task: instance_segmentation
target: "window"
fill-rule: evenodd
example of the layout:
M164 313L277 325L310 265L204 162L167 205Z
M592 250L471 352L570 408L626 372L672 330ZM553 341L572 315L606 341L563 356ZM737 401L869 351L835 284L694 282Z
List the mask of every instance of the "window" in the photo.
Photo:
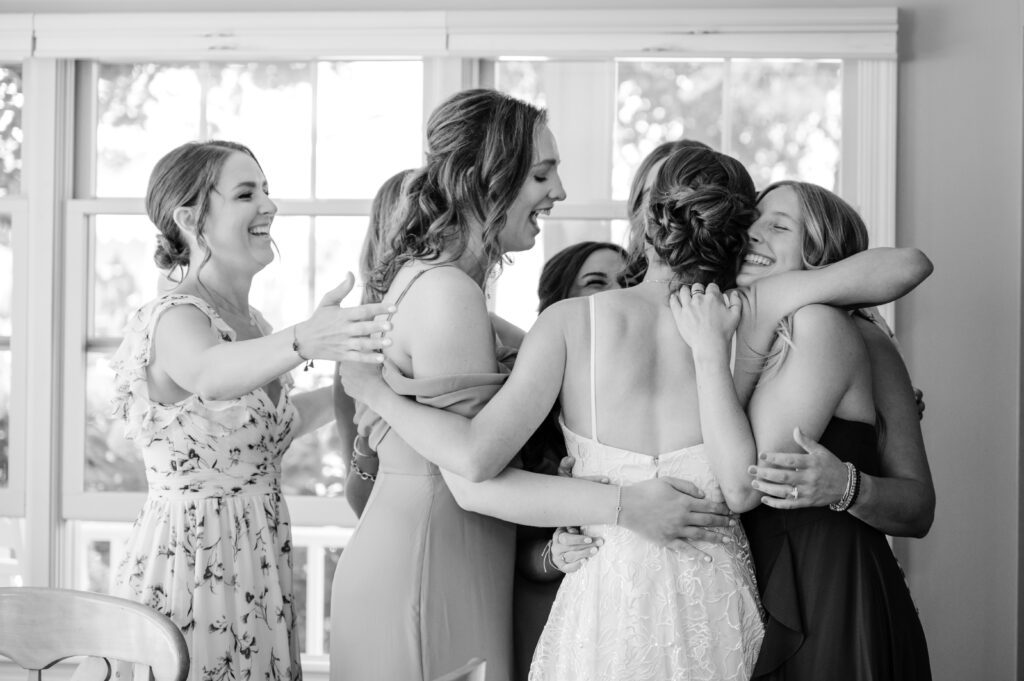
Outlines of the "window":
M527 327L534 317L536 277L547 256L582 239L623 240L626 229L623 197L641 155L665 138L691 136L738 155L761 184L781 176L797 176L832 186L861 210L877 245L894 244L896 9L737 10L480 11L224 13L203 15L95 14L4 15L0 44L0 416L9 410L4 482L0 482L0 516L23 517L26 584L107 589L125 527L141 507L144 483L138 455L109 417L110 362L127 312L153 296L163 283L151 259L154 233L141 201L150 168L159 155L188 139L221 137L249 143L264 166L280 211L273 231L282 256L255 281L254 302L275 325L296 322L355 262L373 192L394 171L421 164L423 117L450 93L465 87L490 84L547 105L559 144L569 198L545 222L539 247L516 256L494 290L497 311ZM346 446L328 428L295 444L285 463L286 486L292 511L305 652L325 651L330 575L355 521L339 493ZM325 366L297 375L307 387L328 380ZM24 106L27 144L22 152L21 115Z
M541 249L513 256L514 264L505 268L494 289L496 313L525 328L535 319L537 301L535 289L544 260L562 248L584 240L610 241L626 246L628 225L622 218L631 180L642 159L660 143L683 138L700 140L743 161L759 188L779 179L803 179L835 190L838 185L842 136L842 60L832 59L630 58L580 61L506 59L483 62L482 71L493 78L493 86L549 109L550 122L561 149L562 165L560 172L569 197L544 224ZM587 219L559 219L559 215L576 209L596 213Z

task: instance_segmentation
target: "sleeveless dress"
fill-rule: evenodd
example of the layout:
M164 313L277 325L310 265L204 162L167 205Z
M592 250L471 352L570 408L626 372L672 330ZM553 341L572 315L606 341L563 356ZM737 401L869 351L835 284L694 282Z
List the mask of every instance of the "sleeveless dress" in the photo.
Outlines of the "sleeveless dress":
M235 399L212 401L193 395L170 405L150 400L146 376L156 322L164 311L178 305L192 305L205 313L223 342L233 342L236 334L208 303L197 297L177 294L158 298L136 311L127 325L124 339L113 359L116 392L114 412L125 421L125 435L142 446L149 494L132 528L112 593L150 606L171 618L183 632L191 658L189 681L233 679L301 679L301 669L293 599L290 518L280 490L281 458L291 442L298 415L288 396L290 377L284 375L277 405L261 388ZM265 334L271 330L258 312L253 319ZM121 679L131 678L128 665L119 670Z
M824 507L783 510L760 506L742 516L757 570L758 583L767 616L766 633L755 677L780 681L911 681L932 679L924 633L902 572L883 533L847 513L836 512ZM851 461L864 474L880 475L875 426L833 417L819 441L842 461Z
M763 634L762 615L758 602L751 555L741 525L723 529L733 540L729 543L693 542L713 558L709 563L696 551L676 551L658 546L622 526L593 525L582 528L586 535L605 539L602 548L577 571L564 577L530 669L529 681L679 681L747 679L751 676ZM657 477L671 476L691 480L712 499L724 499L702 444L654 456L617 448L573 432L562 423L568 453L575 457L573 476L605 475L615 484L631 484ZM591 296L591 434L597 435L595 384L596 322L594 300Z
M370 445L379 455L379 470L370 498L335 572L331 605L331 680L336 681L428 681L456 669L475 656L487 659L487 681L510 681L512 658L512 588L515 542L515 525L461 509L455 501L437 466L420 455L372 411L366 410L359 431L369 430ZM394 391L428 405L473 417L503 385L507 373L487 373L418 378L404 376L396 365L386 359L382 376ZM396 308L417 278L427 270L418 272L395 302Z

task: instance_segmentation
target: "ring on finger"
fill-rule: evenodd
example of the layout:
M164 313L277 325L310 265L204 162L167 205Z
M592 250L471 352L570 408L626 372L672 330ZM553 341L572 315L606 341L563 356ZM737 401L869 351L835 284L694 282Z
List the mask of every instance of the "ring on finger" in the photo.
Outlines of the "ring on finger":
M797 500L799 496L799 492L797 487L794 484L791 491L788 495L790 497L794 500Z

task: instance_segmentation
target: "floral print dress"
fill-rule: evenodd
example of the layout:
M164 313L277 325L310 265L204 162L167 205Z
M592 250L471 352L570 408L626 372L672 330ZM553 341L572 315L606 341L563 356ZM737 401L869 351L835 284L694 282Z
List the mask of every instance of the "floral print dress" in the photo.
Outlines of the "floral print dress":
M277 405L261 387L236 399L212 401L194 395L170 405L149 399L147 377L154 328L161 313L176 305L192 305L204 312L223 343L235 340L235 333L206 301L189 295L167 295L140 308L129 321L123 342L113 360L116 390L115 413L126 421L125 435L142 446L149 494L129 536L125 558L118 569L114 594L144 603L169 616L183 632L191 655L190 681L301 679L301 672L292 584L292 547L289 515L280 489L281 460L292 439L299 417L289 397L290 376L284 375ZM258 313L253 319L265 334L271 329ZM120 678L131 678L121 669Z

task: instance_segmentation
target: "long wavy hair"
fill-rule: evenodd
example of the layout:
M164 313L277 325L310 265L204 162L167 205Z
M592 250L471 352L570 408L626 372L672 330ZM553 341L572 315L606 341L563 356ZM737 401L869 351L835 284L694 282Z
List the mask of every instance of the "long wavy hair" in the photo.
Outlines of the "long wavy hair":
M482 265L486 273L501 261L503 253L499 241L507 213L525 182L534 160L535 142L538 130L546 121L545 111L496 90L472 89L457 93L441 104L429 117L426 133L427 142L426 165L410 174L403 184L403 199L394 220L394 230L384 246L366 284L375 294L383 297L400 268L410 260L456 260L463 255L470 241L472 225L482 224Z
M734 158L703 146L684 145L671 152L657 173L645 206L643 219L633 229L673 271L673 291L683 284L702 283L715 283L724 289L733 287L747 241L747 231L755 216L755 191L753 181L743 165Z
M379 260L379 252L394 231L394 217L400 205L402 196L402 187L406 178L415 171L408 169L394 174L383 183L372 200L366 235L361 248L359 260L360 278L365 283L361 301L363 304L379 302L380 298L372 288L365 285Z

